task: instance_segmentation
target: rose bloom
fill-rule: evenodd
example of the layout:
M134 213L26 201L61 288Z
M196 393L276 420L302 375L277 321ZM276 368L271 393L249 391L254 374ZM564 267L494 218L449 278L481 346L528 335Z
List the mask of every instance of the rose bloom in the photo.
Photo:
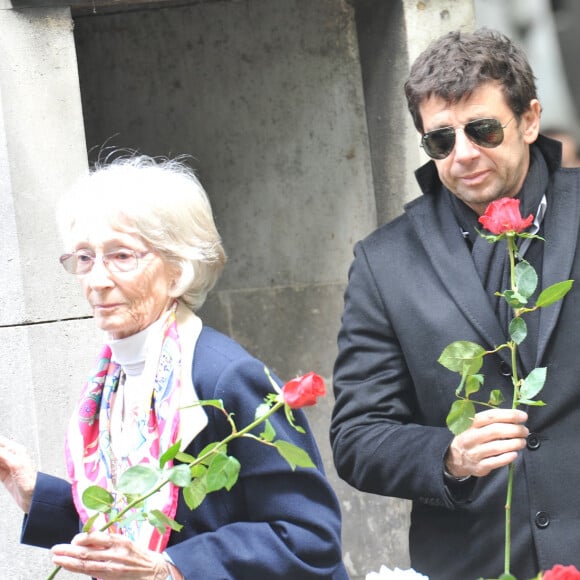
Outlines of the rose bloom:
M484 215L480 217L478 221L489 231L493 234L500 235L509 232L514 232L519 233L527 229L532 223L534 218L531 213L525 220L521 215L519 207L521 200L510 198L501 198L490 203L487 207Z
M542 580L580 580L580 571L576 567L571 565L567 566L559 565L555 565L552 569L545 571L542 576Z
M325 395L326 391L323 379L318 375L312 372L310 372L302 376L295 378L287 382L282 389L282 395L285 403L290 407L294 409L300 408L306 406L311 406L315 404L318 397Z

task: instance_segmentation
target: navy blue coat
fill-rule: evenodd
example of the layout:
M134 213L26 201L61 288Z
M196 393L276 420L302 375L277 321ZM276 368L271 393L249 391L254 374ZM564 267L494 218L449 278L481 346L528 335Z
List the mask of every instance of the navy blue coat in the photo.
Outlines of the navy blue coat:
M281 411L271 418L278 437L290 441L306 450L319 468L291 470L275 449L248 439L238 439L231 444L228 452L242 463L239 480L230 492L220 491L209 494L201 506L191 512L181 494L175 519L184 526L180 533L172 532L167 552L187 580L248 579L276 578L290 580L347 579L341 556L341 522L339 506L335 495L324 475L319 453L302 412L295 413L298 423L304 426L308 434L301 434L289 426ZM241 428L253 420L256 408L272 389L261 362L251 356L233 340L205 326L196 345L192 374L198 396L201 400L222 399L226 410L234 415L237 426ZM72 500L70 484L64 480L39 473L30 513L25 516L21 539L23 543L46 547L59 543L68 543L79 530L79 520ZM186 451L195 456L208 443L223 439L231 432L220 411L207 407L209 425L195 438Z

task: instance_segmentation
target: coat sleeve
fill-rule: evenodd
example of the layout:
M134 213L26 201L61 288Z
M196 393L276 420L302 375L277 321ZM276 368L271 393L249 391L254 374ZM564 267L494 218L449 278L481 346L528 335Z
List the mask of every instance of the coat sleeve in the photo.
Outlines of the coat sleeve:
M21 543L40 547L49 548L58 543L69 543L80 530L80 521L73 502L71 487L69 483L62 479L39 472L29 513L25 515L21 533Z
M274 448L250 439L237 439L227 451L242 464L239 479L230 492L216 492L209 494L200 507L188 514L191 524L198 532L186 539L168 548L168 553L187 580L202 579L220 579L253 580L257 578L298 579L348 579L342 563L340 534L341 524L338 502L323 472L319 454L302 412L295 412L296 420L307 431L303 435L288 425L282 410L270 418L278 439L289 441L307 451L318 467L292 469ZM229 358L215 352L204 355L204 369L214 369L195 383L201 398L222 398L226 410L232 414L239 429L253 421L256 409L267 393L273 392L262 363L248 356ZM195 441L194 453L203 445L223 438L230 433L221 413L209 408L209 426Z
M336 401L332 416L330 436L338 475L359 490L383 495L415 500L429 505L453 507L454 498L444 479L443 472L444 456L453 437L445 427L424 425L417 399L416 387L407 362L407 356L398 339L398 332L405 332L407 336L421 331L418 320L400 288L406 282L396 273L399 296L390 295L385 283L389 266L383 252L381 280L378 284L365 246L359 242L355 249L355 258L350 270L341 327L338 338L339 353L335 364L333 385ZM396 307L397 328L393 322L391 312ZM433 388L433 397L437 396L437 390ZM413 289L407 288L409 298Z

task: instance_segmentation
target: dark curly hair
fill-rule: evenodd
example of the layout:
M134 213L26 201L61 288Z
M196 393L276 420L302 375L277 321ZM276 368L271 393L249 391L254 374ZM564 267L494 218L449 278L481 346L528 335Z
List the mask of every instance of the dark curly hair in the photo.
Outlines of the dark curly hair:
M484 28L472 32L452 31L433 41L419 56L413 64L404 87L409 109L416 127L420 132L424 132L419 106L432 95L442 98L450 104L455 103L469 96L482 84L495 81L500 84L508 104L518 118L528 109L532 99L537 98L537 94L534 75L524 51L513 43L508 37L496 31Z

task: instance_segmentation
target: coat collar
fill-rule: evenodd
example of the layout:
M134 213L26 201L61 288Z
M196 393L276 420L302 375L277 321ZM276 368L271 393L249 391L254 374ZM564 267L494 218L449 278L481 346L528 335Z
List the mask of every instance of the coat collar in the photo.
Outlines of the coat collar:
M506 338L489 299L481 283L468 247L461 236L461 232L446 196L424 196L407 205L405 210L423 246L436 273L452 298L470 323L481 336L487 348L493 348L505 342ZM510 363L507 351L501 350L498 354L506 363ZM458 335L457 340L464 339Z

